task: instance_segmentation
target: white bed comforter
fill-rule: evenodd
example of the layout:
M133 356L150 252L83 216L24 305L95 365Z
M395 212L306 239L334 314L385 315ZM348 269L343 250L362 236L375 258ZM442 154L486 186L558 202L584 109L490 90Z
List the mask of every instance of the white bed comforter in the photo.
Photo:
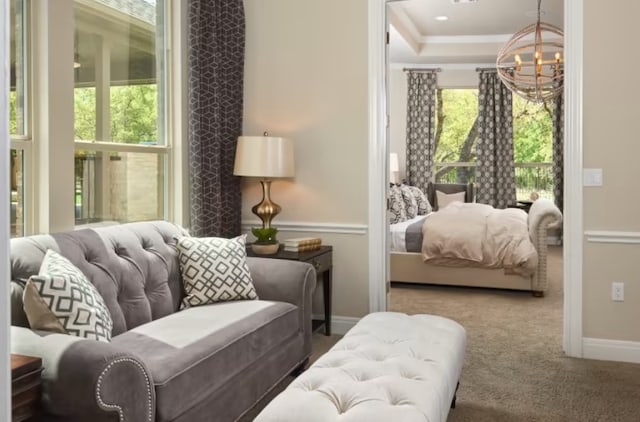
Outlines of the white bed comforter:
M424 261L437 264L452 265L470 264L490 268L504 268L523 275L533 274L537 264L537 253L529 237L526 213L519 209L510 208L502 210L484 204L455 202L434 213L424 223L422 227L423 234L422 253Z

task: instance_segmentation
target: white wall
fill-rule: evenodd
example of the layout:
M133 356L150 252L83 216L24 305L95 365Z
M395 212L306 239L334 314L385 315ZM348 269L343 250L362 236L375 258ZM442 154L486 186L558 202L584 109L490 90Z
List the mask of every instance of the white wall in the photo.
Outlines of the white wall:
M357 318L367 313L369 308L368 285L368 109L367 0L245 0L246 28L244 119L244 135L259 135L267 130L271 135L289 137L295 142L296 175L293 181L275 181L272 185L272 199L284 209L273 221L274 226L280 228L279 239L312 235L321 236L323 243L333 245L334 276L333 315ZM251 212L250 207L260 201L260 187L256 180L243 180L243 222L246 226L259 225L259 221Z
M10 279L9 264L9 201L0 201L0 280L4 281L0 283L0 421L9 421L11 405L9 353L10 336L9 332L10 320L9 283L5 281ZM8 47L9 33L9 2L2 2L0 8L0 65L0 117L0 198L9 198L9 182L10 178L9 153L10 148L8 123L9 119L7 99L9 95L9 51Z

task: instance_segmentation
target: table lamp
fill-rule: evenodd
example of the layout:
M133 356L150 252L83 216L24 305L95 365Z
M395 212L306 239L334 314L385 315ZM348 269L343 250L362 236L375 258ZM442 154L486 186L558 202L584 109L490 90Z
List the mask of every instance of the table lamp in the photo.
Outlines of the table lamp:
M393 183L397 183L397 174L399 171L398 153L390 153L389 166L390 164L390 175L392 179Z
M270 190L272 179L294 177L294 159L293 144L290 139L279 137L271 137L265 132L263 136L240 136L237 143L234 170L234 175L260 178L263 196L261 202L252 207L252 212L262 220L262 229L252 229L252 233L259 239L252 246L255 253L276 253L279 245L275 237L278 230L270 226L273 219L281 211L281 207L270 199Z

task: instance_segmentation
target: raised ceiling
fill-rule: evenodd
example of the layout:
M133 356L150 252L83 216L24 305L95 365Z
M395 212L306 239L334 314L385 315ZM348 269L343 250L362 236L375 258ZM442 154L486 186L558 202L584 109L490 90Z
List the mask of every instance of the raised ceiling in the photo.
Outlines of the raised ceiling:
M455 3L451 0L405 0L388 3L388 13L390 28L390 41L389 50L391 63L436 65L458 64L486 65L495 63L496 56L501 46L519 29L536 21L537 13L537 0L480 0L469 4L463 0L459 3ZM563 0L542 0L542 20L559 27L563 28ZM449 19L445 21L435 20L439 16L445 16Z

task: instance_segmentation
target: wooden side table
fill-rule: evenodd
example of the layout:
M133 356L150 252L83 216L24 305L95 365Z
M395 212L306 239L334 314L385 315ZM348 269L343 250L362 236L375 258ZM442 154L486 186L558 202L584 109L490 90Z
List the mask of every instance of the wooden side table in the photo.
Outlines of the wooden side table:
M323 245L320 249L314 251L304 252L293 252L285 251L281 248L276 254L266 255L259 255L254 253L248 245L247 255L253 257L258 257L291 260L309 263L313 265L318 276L322 278L323 290L324 320L313 320L312 324L314 332L320 329L324 326L324 332L326 336L331 335L332 282L332 246Z
M32 420L36 420L37 415L40 402L42 362L40 358L15 354L11 354L12 401L12 421L15 422Z

